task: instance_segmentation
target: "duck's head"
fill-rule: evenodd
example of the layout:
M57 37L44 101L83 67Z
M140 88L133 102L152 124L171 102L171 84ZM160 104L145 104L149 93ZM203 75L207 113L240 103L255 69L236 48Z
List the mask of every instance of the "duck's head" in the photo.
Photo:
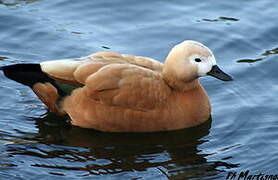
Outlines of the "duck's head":
M200 77L209 75L221 80L226 81L231 81L232 77L225 73L216 65L216 61L214 56L211 50L204 45L200 43L195 41L187 40L175 46L170 52L166 59L164 68L163 72L166 76L171 74L173 76L178 80L184 82L190 82Z

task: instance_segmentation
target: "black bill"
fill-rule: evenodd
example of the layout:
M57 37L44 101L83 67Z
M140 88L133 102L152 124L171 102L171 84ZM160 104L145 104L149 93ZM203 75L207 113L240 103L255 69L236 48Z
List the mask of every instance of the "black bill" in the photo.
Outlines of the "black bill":
M226 81L232 81L233 79L232 77L225 73L216 65L212 66L211 72L210 70L207 74L221 80Z

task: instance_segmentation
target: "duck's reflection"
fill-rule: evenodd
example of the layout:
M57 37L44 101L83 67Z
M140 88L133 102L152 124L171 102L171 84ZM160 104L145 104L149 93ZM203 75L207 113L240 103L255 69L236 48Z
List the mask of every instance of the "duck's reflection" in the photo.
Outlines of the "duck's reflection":
M222 162L208 162L205 155L197 147L206 141L201 138L209 134L211 123L211 119L205 123L197 127L173 132L145 133L106 133L70 126L64 121L59 121L61 119L49 113L46 117L36 119L36 123L39 129L38 139L44 146L42 149L39 145L33 145L30 151L30 146L19 153L30 156L34 156L45 159L52 159L50 164L43 161L32 165L34 166L53 169L82 171L88 175L108 174L113 175L123 172L129 173L136 172L146 172L154 168L158 174L162 176L170 176L174 178L179 178L186 179L192 177L207 177L212 175L216 175L220 172L217 169L218 166L233 166ZM49 150L45 146L46 143L50 146Z

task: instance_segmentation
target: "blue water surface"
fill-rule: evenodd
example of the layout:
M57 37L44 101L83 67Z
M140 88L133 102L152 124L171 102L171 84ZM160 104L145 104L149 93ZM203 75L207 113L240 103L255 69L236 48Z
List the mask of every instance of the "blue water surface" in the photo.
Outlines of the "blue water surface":
M195 1L169 0L104 0L100 1L84 0L80 1L68 0L0 0L0 66L17 63L37 63L47 60L85 56L98 51L112 51L151 57L163 62L169 51L175 44L187 39L200 41L214 51L219 66L234 77L234 82L223 82L209 77L200 79L209 95L213 107L211 120L199 127L173 132L133 134L123 134L103 133L66 125L62 118L47 113L46 109L29 88L7 79L0 72L0 179L150 179L226 179L229 172L245 172L249 169L249 174L278 174L278 102L277 98L278 84L278 12L278 3L274 0Z

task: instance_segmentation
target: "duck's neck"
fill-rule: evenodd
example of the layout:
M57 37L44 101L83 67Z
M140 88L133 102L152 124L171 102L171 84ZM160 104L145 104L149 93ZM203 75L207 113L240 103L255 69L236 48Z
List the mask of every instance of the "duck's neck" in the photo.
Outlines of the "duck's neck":
M190 81L186 81L178 80L175 76L171 74L163 73L163 78L166 83L167 83L170 88L176 91L180 91L183 92L193 90L199 87L200 87L200 83L199 83L198 79L195 79Z

